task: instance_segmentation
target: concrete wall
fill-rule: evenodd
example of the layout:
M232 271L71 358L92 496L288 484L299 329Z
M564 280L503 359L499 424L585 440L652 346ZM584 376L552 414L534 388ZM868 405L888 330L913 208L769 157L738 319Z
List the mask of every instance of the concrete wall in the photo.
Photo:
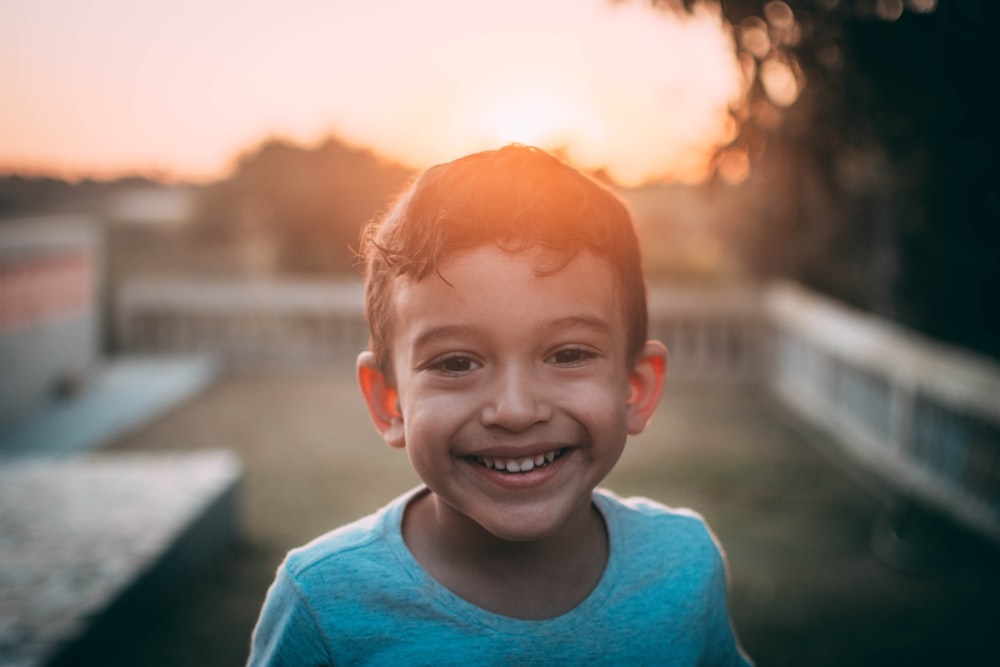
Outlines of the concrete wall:
M74 382L85 380L98 355L99 280L101 261L100 237L96 228L87 218L71 216L0 221L0 423L20 415L51 399L59 390L72 390Z

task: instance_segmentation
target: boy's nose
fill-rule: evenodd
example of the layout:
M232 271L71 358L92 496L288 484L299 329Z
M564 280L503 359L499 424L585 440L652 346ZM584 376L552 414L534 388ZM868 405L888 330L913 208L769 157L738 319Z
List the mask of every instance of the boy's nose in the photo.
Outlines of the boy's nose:
M524 431L537 423L547 421L551 416L551 408L539 381L529 369L509 368L500 373L484 405L481 415L481 423L488 427L499 427L512 432Z

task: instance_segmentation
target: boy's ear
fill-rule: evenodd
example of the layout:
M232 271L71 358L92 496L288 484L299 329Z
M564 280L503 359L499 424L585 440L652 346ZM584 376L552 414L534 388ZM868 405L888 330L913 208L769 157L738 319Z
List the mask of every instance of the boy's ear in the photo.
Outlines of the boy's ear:
M627 401L627 425L629 435L637 435L642 432L655 411L660 399L665 382L667 366L667 350L663 343L656 341L647 341L635 364L630 376L630 394Z
M366 351L359 354L356 364L357 378L371 418L375 427L389 446L402 449L405 445L405 437L402 415L398 405L398 393L386 377L372 352Z

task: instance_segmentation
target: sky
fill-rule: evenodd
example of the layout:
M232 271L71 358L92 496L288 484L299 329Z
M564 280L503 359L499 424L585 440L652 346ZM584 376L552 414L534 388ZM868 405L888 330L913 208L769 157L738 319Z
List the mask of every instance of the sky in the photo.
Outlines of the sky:
M709 154L732 139L736 129L728 110L742 101L747 83L735 55L732 30L710 4L682 18L642 0L513 0L485 2L469 0L289 0L270 2L259 0L0 0L0 172L108 177L135 172L169 179L210 180L228 175L238 155L271 137L308 145L332 135L416 168L513 141L561 149L578 167L603 168L621 184L634 185L651 180L696 182L707 175Z

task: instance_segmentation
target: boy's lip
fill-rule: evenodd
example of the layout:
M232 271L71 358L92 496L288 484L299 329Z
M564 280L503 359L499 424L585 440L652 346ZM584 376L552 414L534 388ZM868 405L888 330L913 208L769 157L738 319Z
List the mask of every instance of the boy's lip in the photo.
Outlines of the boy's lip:
M536 489L549 483L559 472L573 456L575 449L563 448L559 456L541 466L537 466L526 472L510 472L493 468L488 468L474 458L465 460L479 478L487 481L494 486L511 491L527 491L531 489Z
M471 452L460 454L464 458L488 457L510 459L529 458L555 451L569 449L571 445L554 442L545 442L528 445L484 447Z
M511 473L528 472L536 468L540 468L552 463L564 454L565 448L557 448L533 455L520 455L513 457L498 457L483 455L472 457L474 461L488 469L494 469L502 472L506 471Z
M498 457L481 454L462 457L464 461L501 486L521 488L542 483L554 475L574 448L568 447L557 447L546 449L532 449L535 455L528 455L525 448L512 457Z

